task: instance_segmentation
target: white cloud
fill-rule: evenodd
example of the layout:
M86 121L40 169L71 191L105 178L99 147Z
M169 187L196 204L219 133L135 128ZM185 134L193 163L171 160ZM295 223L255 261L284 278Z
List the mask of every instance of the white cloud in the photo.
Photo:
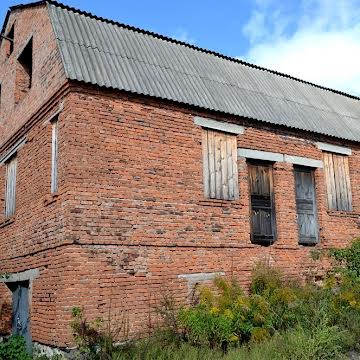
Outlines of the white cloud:
M248 23L244 26L243 31L250 41L251 46L248 52L243 56L247 61L289 74L322 85L355 94L360 95L360 7L350 0L302 0L300 8L301 10L296 19L290 16L274 2L274 8L264 8L258 5ZM259 12L265 19L263 23L256 23L255 19L260 17Z
M176 31L171 37L176 39L180 41L181 41L194 45L196 42L194 38L190 36L188 32L186 30L182 29L177 29Z

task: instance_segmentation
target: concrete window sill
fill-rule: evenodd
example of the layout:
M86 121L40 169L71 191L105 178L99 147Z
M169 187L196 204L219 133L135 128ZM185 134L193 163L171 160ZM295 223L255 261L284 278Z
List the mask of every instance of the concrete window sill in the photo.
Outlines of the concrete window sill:
M241 204L239 200L229 200L211 199L203 199L198 202L198 204L204 206L223 207L240 208L241 206Z
M57 192L50 194L45 197L44 201L44 205L47 206L54 203L58 200L59 196L59 193Z
M351 211L345 211L331 210L327 210L327 214L330 216L343 217L352 218L356 218L360 216L360 214L359 212Z
M15 222L15 216L11 216L13 217L8 218L2 222L0 224L0 229L5 227Z

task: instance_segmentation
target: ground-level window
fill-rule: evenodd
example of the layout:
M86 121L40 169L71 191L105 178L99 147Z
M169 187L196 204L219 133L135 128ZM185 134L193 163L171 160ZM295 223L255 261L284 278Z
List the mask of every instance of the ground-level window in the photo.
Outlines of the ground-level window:
M5 199L5 217L7 218L12 216L15 214L16 200L16 184L17 164L17 160L16 156L14 156L6 162L6 176Z
M324 168L326 187L328 208L331 210L337 210L348 211L352 210L352 197L350 181L348 160L348 156L344 155L327 152L323 152L324 164Z
M237 164L237 139L236 135L209 129L203 129L203 139L202 143L203 149L203 167L204 189L204 194L206 198L215 199L234 200L239 198L238 173Z
M272 164L264 162L249 162L248 165L250 199L251 235L251 241L254 243L258 243L266 245L273 243L276 238L275 206L274 201Z

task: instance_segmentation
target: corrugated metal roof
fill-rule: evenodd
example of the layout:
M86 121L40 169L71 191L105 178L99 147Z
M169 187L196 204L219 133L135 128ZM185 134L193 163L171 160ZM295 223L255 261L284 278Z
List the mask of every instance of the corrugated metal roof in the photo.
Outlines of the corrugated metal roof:
M259 120L270 123L327 135L349 140L360 141L360 98L322 87L272 71L155 34L94 16L52 1L44 1L48 6L50 15L68 78L105 87L123 90L170 100L203 108Z

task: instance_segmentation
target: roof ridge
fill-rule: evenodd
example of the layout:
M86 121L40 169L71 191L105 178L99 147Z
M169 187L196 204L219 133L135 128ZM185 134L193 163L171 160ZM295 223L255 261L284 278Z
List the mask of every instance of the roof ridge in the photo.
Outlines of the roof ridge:
M200 52L233 62L262 71L263 71L283 77L315 87L327 91L360 101L360 97L343 91L313 83L309 81L298 78L294 76L264 67L233 57L211 50L182 41L154 32L130 25L114 20L95 15L93 13L76 8L55 0L41 0L26 4L21 4L10 7L10 11L14 10L18 8L23 8L41 5L43 3L47 3L75 13L89 17L94 19L100 21L114 25L136 32L152 36L152 37L187 47ZM3 29L4 31L5 22Z

